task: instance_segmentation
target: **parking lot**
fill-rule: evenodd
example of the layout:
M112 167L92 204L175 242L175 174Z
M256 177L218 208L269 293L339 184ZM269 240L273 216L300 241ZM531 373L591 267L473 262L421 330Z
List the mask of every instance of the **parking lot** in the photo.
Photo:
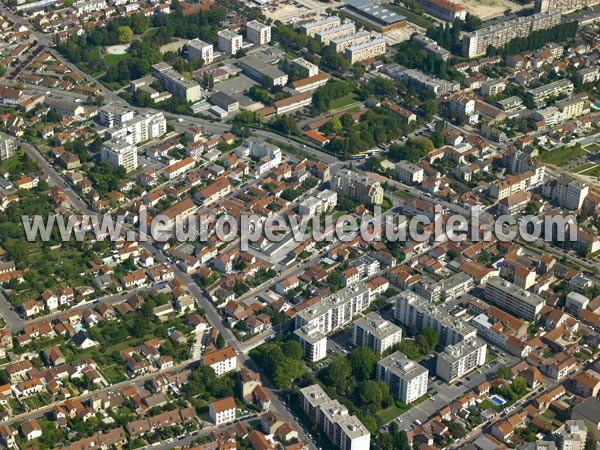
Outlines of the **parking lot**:
M511 355L501 356L459 381L450 385L439 378L430 376L428 393L431 398L413 407L408 411L396 419L398 424L402 430L408 430L415 427L415 421L425 422L432 415L473 388L490 378L497 370L501 366L509 367L515 364L519 360ZM435 357L431 357L421 363L430 369L435 362Z

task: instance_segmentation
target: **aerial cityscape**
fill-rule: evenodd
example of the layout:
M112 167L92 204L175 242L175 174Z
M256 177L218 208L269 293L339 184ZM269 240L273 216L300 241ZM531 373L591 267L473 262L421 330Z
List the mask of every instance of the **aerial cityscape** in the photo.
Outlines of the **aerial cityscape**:
M0 449L376 450L600 450L600 0L3 0L0 4Z

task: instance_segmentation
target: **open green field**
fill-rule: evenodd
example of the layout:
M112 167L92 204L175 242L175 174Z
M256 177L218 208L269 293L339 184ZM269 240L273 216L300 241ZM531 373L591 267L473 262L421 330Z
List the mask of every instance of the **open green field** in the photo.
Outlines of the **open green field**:
M330 106L330 110L332 110L339 109L357 102L358 100L355 95L355 94L352 93L345 96L332 100Z
M573 147L564 147L558 149L550 151L542 151L540 154L540 160L545 163L554 165L559 166L565 166L573 160L588 153L583 148Z
M386 424L390 422L410 409L408 406L404 407L398 407L395 402L392 405L385 409L378 411L376 415L382 424Z
M113 67L117 66L120 61L125 60L130 58L132 56L128 53L123 53L125 54L108 54L104 56L104 58L105 62L108 67Z
M586 171L596 166L596 164L592 162L584 164L583 165L578 167L571 172L578 174Z
M585 147L584 148L589 152L596 152L600 151L600 144L593 143L595 144L591 144Z
M594 164L593 166L588 167L583 170L579 170L578 169L577 174L588 177L600 177L600 166Z

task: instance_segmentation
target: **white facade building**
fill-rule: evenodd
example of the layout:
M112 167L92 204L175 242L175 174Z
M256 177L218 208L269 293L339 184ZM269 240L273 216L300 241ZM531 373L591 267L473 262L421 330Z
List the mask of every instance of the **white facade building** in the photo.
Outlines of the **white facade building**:
M462 377L469 372L485 364L486 358L487 344L481 339L474 337L454 344L446 346L444 350L438 354L436 368L436 374L441 378L449 383Z
M295 338L299 341L303 348L305 359L311 362L315 362L325 358L327 354L327 339L325 335L319 331L316 327L305 326L294 331Z
M218 33L218 49L223 52L228 56L237 54L242 48L243 41L242 36L232 31L228 30L223 30Z
M331 400L319 385L315 384L301 389L299 397L300 405L312 421L317 424L324 432L332 443L340 450L368 450L370 447L370 433L362 423L354 416L350 416L347 408L336 400Z
M395 352L377 363L376 376L377 380L386 382L389 386L390 394L404 403L409 404L415 401L427 393L428 379L428 372L426 368L408 358L400 352Z
M376 353L380 355L397 343L401 342L402 336L402 329L396 325L384 319L377 312L372 312L353 322L353 342L355 346L365 346L370 348Z
M214 61L213 45L196 38L197 39L190 40L187 45L188 57L189 61L195 61L199 59L203 59L205 66L210 64Z
M271 27L255 20L247 23L246 37L249 42L259 45L264 45L268 44L271 40Z
M108 160L116 169L120 166L124 167L127 172L130 172L138 168L138 160L137 147L124 140L115 141L113 140L103 142L101 150L101 160Z

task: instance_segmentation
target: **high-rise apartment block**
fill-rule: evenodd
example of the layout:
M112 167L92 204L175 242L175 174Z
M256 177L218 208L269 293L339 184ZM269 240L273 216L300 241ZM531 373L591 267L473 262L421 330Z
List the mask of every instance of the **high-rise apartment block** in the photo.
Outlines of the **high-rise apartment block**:
M375 181L351 171L347 169L342 169L335 174L331 183L332 188L346 197L350 198L357 201L376 205L380 205L383 201L384 192L379 182Z
M487 344L479 338L475 337L445 347L443 351L438 354L436 366L436 373L439 377L448 382L452 382L462 377L471 371L485 364L486 358Z
M349 414L348 409L337 400L331 400L319 385L315 384L301 389L299 397L300 404L310 419L320 427L332 443L340 450L366 450L370 448L370 433L358 418Z
M116 141L110 140L103 143L101 149L101 160L107 160L116 168L121 166L128 172L135 170L138 166L138 155L136 146L131 144L124 140Z
M249 42L259 45L263 45L268 44L271 40L271 27L258 21L254 20L246 24L246 37Z
M428 383L428 373L427 369L416 362L409 359L400 352L395 352L377 363L376 374L377 380L386 382L389 387L390 394L394 397L407 404L410 404L426 394Z
M223 52L228 56L237 54L242 48L243 41L242 36L230 30L222 30L217 34L218 40L218 49Z
M187 45L188 57L189 61L195 61L201 59L203 60L205 65L208 65L212 63L214 59L213 49L213 45L196 38L197 39L190 40Z
M537 295L523 289L499 277L493 277L487 282L484 292L485 299L506 311L530 321L536 320L545 302Z
M384 319L377 312L371 312L365 316L360 318L353 322L353 342L355 346L365 346L370 348L376 353L381 354L402 340L402 329L396 325Z
M552 11L549 11L529 16L521 17L494 24L472 32L465 34L462 41L462 52L463 56L471 58L485 54L489 46L500 48L504 46L512 39L526 37L534 31L551 28L561 23L561 15Z

